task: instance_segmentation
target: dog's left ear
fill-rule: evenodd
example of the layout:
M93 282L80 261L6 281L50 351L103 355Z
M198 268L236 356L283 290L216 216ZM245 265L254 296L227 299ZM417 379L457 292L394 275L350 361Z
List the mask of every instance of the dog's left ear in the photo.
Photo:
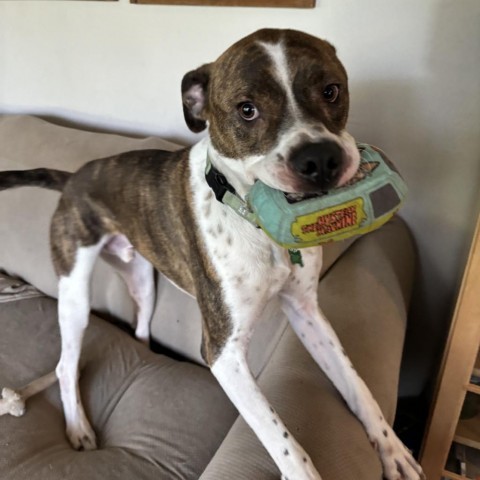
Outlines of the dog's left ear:
M181 85L183 108L185 120L189 128L196 133L203 131L206 127L206 119L207 93L211 64L205 64L197 69L189 72L184 76Z

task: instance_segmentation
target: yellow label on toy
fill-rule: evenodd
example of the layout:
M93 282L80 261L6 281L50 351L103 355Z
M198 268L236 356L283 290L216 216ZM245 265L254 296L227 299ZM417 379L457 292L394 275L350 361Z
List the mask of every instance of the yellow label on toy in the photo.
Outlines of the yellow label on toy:
M367 217L364 207L364 200L360 197L353 200L319 211L297 217L291 228L292 235L304 242L314 242L317 240L327 241L329 237L334 237L340 234L347 234L351 231L357 230Z

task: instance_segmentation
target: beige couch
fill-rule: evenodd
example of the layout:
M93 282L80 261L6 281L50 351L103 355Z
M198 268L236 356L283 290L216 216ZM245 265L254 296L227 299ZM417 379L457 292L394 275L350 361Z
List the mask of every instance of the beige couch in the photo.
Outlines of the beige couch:
M121 479L190 480L279 480L279 473L264 449L236 412L200 358L200 317L196 304L161 277L158 281L158 298L151 330L154 341L179 355L155 354L105 318L109 317L131 322L134 309L118 276L100 261L95 270L92 292L94 310L84 343L81 394L98 437L99 449L91 452L75 452L67 442L57 384L27 403L27 412L22 418L0 417L0 479L5 480ZM322 308L331 320L355 366L372 390L389 420L394 420L398 378L414 264L411 238L403 222L398 217L379 230L354 242L327 246L325 265L319 287ZM59 194L33 187L0 192L0 270L4 272L0 277L0 386L20 386L54 368L59 356L59 335L56 320L56 283L48 252L48 224ZM266 315L253 340L250 362L264 392L312 458L324 480L380 480L381 466L364 432L328 380L310 358L275 307ZM49 166L73 171L88 160L131 149L176 147L158 138L135 139L124 136L94 133L61 127L30 116L4 116L0 118L0 170Z

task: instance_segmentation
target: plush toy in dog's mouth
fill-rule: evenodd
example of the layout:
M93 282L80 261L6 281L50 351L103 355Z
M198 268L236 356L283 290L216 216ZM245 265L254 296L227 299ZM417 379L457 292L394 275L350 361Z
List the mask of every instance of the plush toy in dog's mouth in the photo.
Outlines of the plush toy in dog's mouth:
M211 162L207 159L206 180L214 192L217 199L231 208L239 215L255 226L262 229L275 243L292 251L297 251L302 248L315 246L367 233L378 228L389 220L400 208L407 193L407 186L396 168L381 150L367 144L357 144L361 158L359 167L352 179L345 185L330 190L323 194L306 194L286 193L272 188L260 181L255 182L245 201L239 197L223 175L212 166Z
M320 194L305 194L285 193L271 188L259 181L254 184L247 198L247 204L259 227L275 242L288 249L298 249L344 239L369 232L379 227L388 221L400 207L407 193L407 187L397 169L380 149L366 144L358 144L361 160L357 171L347 184Z

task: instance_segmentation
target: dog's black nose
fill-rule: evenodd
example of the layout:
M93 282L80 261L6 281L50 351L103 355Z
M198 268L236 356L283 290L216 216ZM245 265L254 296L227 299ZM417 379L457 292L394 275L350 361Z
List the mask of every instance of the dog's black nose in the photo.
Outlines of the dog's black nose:
M340 176L342 164L342 149L335 141L323 141L321 142L308 144L301 147L293 152L290 159L294 169L300 176L314 183L321 189L327 189L333 187Z

